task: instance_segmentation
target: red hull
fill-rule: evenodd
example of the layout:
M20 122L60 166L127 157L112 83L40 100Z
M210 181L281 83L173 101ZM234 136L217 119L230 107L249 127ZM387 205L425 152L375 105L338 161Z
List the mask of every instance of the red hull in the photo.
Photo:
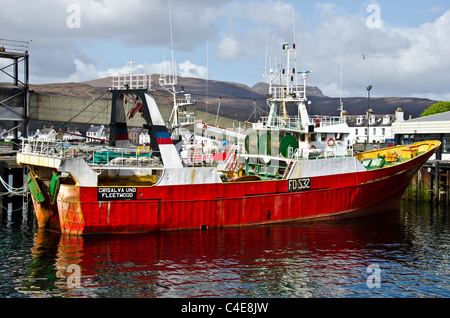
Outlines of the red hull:
M58 212L62 232L70 234L107 233L124 233L158 231L268 224L284 222L303 221L356 217L398 208L401 197L416 172L432 154L431 152L401 164L377 170L311 178L311 190L302 192L288 192L288 180L235 183L142 187L137 187L136 197L131 200L117 201L97 201L97 187L80 187L72 185L61 185L58 197Z

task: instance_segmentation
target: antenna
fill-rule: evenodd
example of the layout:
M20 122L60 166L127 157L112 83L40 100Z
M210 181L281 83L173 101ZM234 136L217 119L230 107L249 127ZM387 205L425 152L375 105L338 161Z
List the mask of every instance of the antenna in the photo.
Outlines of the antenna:
M129 82L129 87L131 88L133 87L132 82L132 65L136 63L135 62L131 60L128 62L126 63L129 64L129 77L130 75Z
M342 95L342 91L343 73L343 62L341 59L340 66L340 115L342 119L343 111L343 106Z
M174 57L173 38L172 19L171 14L171 10L170 1L168 1L169 13L170 34L171 46L171 57L172 61L171 63L172 75L173 79L172 80L172 84L175 85L175 70Z
M295 19L295 10L293 10L293 37L294 35L293 42L293 46L295 51L294 52L294 66L296 70L297 68L297 54L295 49L296 41L296 36ZM295 76L296 81L295 84L296 88L298 85L298 76Z
M209 70L209 64L208 60L209 52L209 42L207 39L206 46L206 66L207 70L206 79L206 89L205 106L205 113L207 113L208 101L208 88Z
M135 64L135 61L130 60L130 61L126 63L129 64L129 74L131 77L132 73L132 65Z
M265 66L264 77L268 76L267 75L267 64L268 48L269 35L269 31L267 28L266 39L266 51L265 62Z

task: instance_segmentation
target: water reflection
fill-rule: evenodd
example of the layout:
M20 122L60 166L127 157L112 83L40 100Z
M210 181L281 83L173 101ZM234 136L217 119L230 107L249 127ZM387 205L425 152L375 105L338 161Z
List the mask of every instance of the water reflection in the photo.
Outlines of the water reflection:
M428 205L417 205L413 203L404 203L400 212L337 223L297 224L263 227L134 235L117 235L70 237L40 230L33 237L30 259L22 276L15 279L16 291L23 295L34 297L435 297L448 297L450 286L449 242L450 234L447 208L430 209ZM366 283L369 275L366 267L376 263L381 269L381 288L369 288ZM66 270L70 264L78 264L80 271L80 288L69 288L67 278L73 273Z

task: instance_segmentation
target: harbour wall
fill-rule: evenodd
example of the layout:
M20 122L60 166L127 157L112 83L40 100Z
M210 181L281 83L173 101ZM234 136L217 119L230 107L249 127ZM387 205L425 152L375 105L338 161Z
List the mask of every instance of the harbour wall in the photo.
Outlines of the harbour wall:
M46 94L36 93L31 95L30 106L30 120L41 121L49 121L67 123L67 122L97 125L109 125L111 118L111 99L95 99ZM217 125L224 128L243 127L244 123L229 118L218 116L212 113L208 113L198 110L194 110L196 121L200 120L209 124L215 124L217 119ZM142 127L147 122L140 116L138 115L128 120L127 125L130 127ZM164 120L168 120L171 114L173 105L158 105L162 116Z
M48 93L33 92L30 96L29 101L29 108L28 112L30 121L34 121L87 124L94 125L109 125L111 118L111 98L92 98L68 96L59 95ZM0 107L0 119L5 120L10 120L23 121L23 98L20 96L15 96L19 90L14 87L12 88L0 87L0 100L8 99L8 108L4 107ZM195 115L196 120L200 120L209 124L217 125L224 128L245 127L244 123L225 117L219 116L215 113L208 113L196 109L192 109ZM145 121L141 116L137 115L127 121L128 127L143 127ZM172 111L173 105L168 105L160 104L159 109L164 120L169 120Z

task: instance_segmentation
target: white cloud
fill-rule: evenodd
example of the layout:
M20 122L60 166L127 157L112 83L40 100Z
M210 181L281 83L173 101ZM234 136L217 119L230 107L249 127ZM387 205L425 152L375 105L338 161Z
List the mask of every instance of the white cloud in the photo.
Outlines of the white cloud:
M219 59L227 60L230 61L243 60L247 59L247 54L245 51L245 42L240 40L238 36L234 34L229 34L224 36L219 43L216 48L216 52L215 56Z
M173 73L171 63L167 61L162 61L164 62L149 64L132 64L132 74L167 74L169 75ZM205 78L207 77L208 69L204 66L199 66L188 60L185 61L177 65L176 75L184 77L190 77ZM128 74L130 73L130 65L125 65L117 68L110 68L106 70L102 71L96 71L95 76L90 79L98 77L101 78L110 76L114 76Z
M180 50L189 50L214 37L217 31L214 21L216 17L210 3L206 5L200 1L170 0L171 15L169 15L169 0L153 0L149 1L137 0L124 1L120 0L98 1L81 0L84 33L90 37L96 36L101 39L118 37L122 39L125 44L136 46L156 45L167 46L170 42L170 17L172 21L172 33L175 46ZM216 6L223 5L226 1L221 2L213 1Z
M108 61L108 64L120 64L126 57L121 55L125 48L140 50L141 55L144 48L154 49L159 48L170 48L169 0L132 0L128 1L116 0L95 1L91 0L65 1L46 0L40 1L19 1L3 0L2 7L9 9L0 11L0 26L2 37L20 40L33 40L30 46L31 82L53 82L92 78L95 74L106 75L121 71L120 65L107 68L99 66L105 55L116 55L117 63ZM213 38L217 32L216 21L218 8L227 4L227 0L210 0L207 5L201 0L186 1L182 0L170 0L174 49L181 51L191 51L208 40ZM76 4L80 10L80 27L70 28L66 21L72 13L67 11L68 6ZM150 61L141 61L143 69L156 73L160 72L159 66L151 64L153 57L149 54ZM194 65L185 64L183 72L187 74L205 74L204 70ZM104 45L107 41L118 43L111 51L111 46ZM106 46L108 51L97 51Z
M208 68L204 66L200 66L195 64L188 60L184 62L179 64L178 69L178 75L184 77L189 77L204 78L204 79L208 77Z
M294 17L299 14L296 14L296 9L294 5L281 1L266 0L265 2L250 1L246 10L246 18L258 23L267 25L272 26L280 33L291 33L293 29Z
M76 72L71 75L68 80L70 82L79 82L97 78L98 74L95 65L91 64L86 64L82 61L77 59L74 62L76 66Z
M374 96L430 96L447 98L447 84L450 80L450 62L447 57L450 47L448 39L450 32L450 10L444 13L439 19L414 28L394 27L383 21L380 28L370 28L367 24L368 12L361 6L358 13L349 13L341 6L330 3L316 3L314 16L318 23L313 27L298 13L301 8L282 1L257 1L235 3L229 4L240 13L228 16L229 32L223 32L217 45L215 57L228 61L251 61L264 55L267 31L269 31L269 45L268 52L270 56L280 56L280 45L286 41L291 42L294 36L292 27L295 21L296 28L298 68L313 69L314 73L310 76L309 83L320 87L326 95L339 96L340 63L343 63L344 74L343 94L347 96L361 96L365 94L365 88L371 83L374 87L373 92ZM360 56L365 55L365 60Z
M320 3L314 5L283 0L249 0L245 1L229 0L170 0L172 15L174 49L179 61L178 76L207 77L208 70L198 62L203 56L196 56L208 43L211 51L209 65L215 74L220 74L218 80L233 81L251 85L250 80L242 77L253 73L252 80L264 71L264 59L268 40L268 56L273 57L282 55L280 49L283 42L293 42L295 28L298 68L314 70L307 83L320 87L326 95L339 96L340 64L342 60L344 72L344 96L363 96L367 84L372 84L374 96L436 96L446 97L450 80L450 61L447 56L450 51L450 11L444 12L442 7L431 7L429 12L443 12L439 19L414 27L395 27L383 21L380 28L369 28L366 23L368 15L363 4L351 13L342 4ZM31 80L43 82L89 80L94 78L129 72L129 66L123 61L130 57L140 62L133 65L133 73L160 73L163 63L153 63L162 57L157 51L170 48L169 12L167 0L102 0L78 0L81 16L81 28L67 28L66 20L68 16L67 6L76 2L69 0L16 1L2 0L2 7L9 9L0 11L0 26L3 38L33 41L30 46L30 60ZM240 69L244 67L255 67L259 62L260 69ZM215 68L223 65L230 65L222 70ZM138 60L133 54L140 51Z
M372 93L376 96L431 96L445 98L447 93L445 87L450 79L450 63L446 56L450 49L450 44L446 40L450 32L450 10L433 22L424 24L416 28L403 28L393 27L384 22L381 28L368 28L365 22L365 16L344 14L332 6L325 6L326 12L326 19L322 20L320 24L309 36L304 51L299 53L302 57L302 62L308 63L315 72L311 77L311 82L320 87L326 95L335 96L339 95L340 62L343 61L344 75L344 96L363 96L366 86L370 84L374 87ZM365 54L365 61L360 55Z
M276 45L277 50L284 41L292 41L294 36L293 34L294 24L301 25L301 30L303 30L304 26L297 13L293 4L289 4L283 1L264 0L266 1L233 2L229 5L228 10L223 13L228 19L228 29L220 35L219 41L216 47L215 57L227 61L248 61L258 57L265 53L267 40L272 44ZM271 53L279 54L275 49Z

